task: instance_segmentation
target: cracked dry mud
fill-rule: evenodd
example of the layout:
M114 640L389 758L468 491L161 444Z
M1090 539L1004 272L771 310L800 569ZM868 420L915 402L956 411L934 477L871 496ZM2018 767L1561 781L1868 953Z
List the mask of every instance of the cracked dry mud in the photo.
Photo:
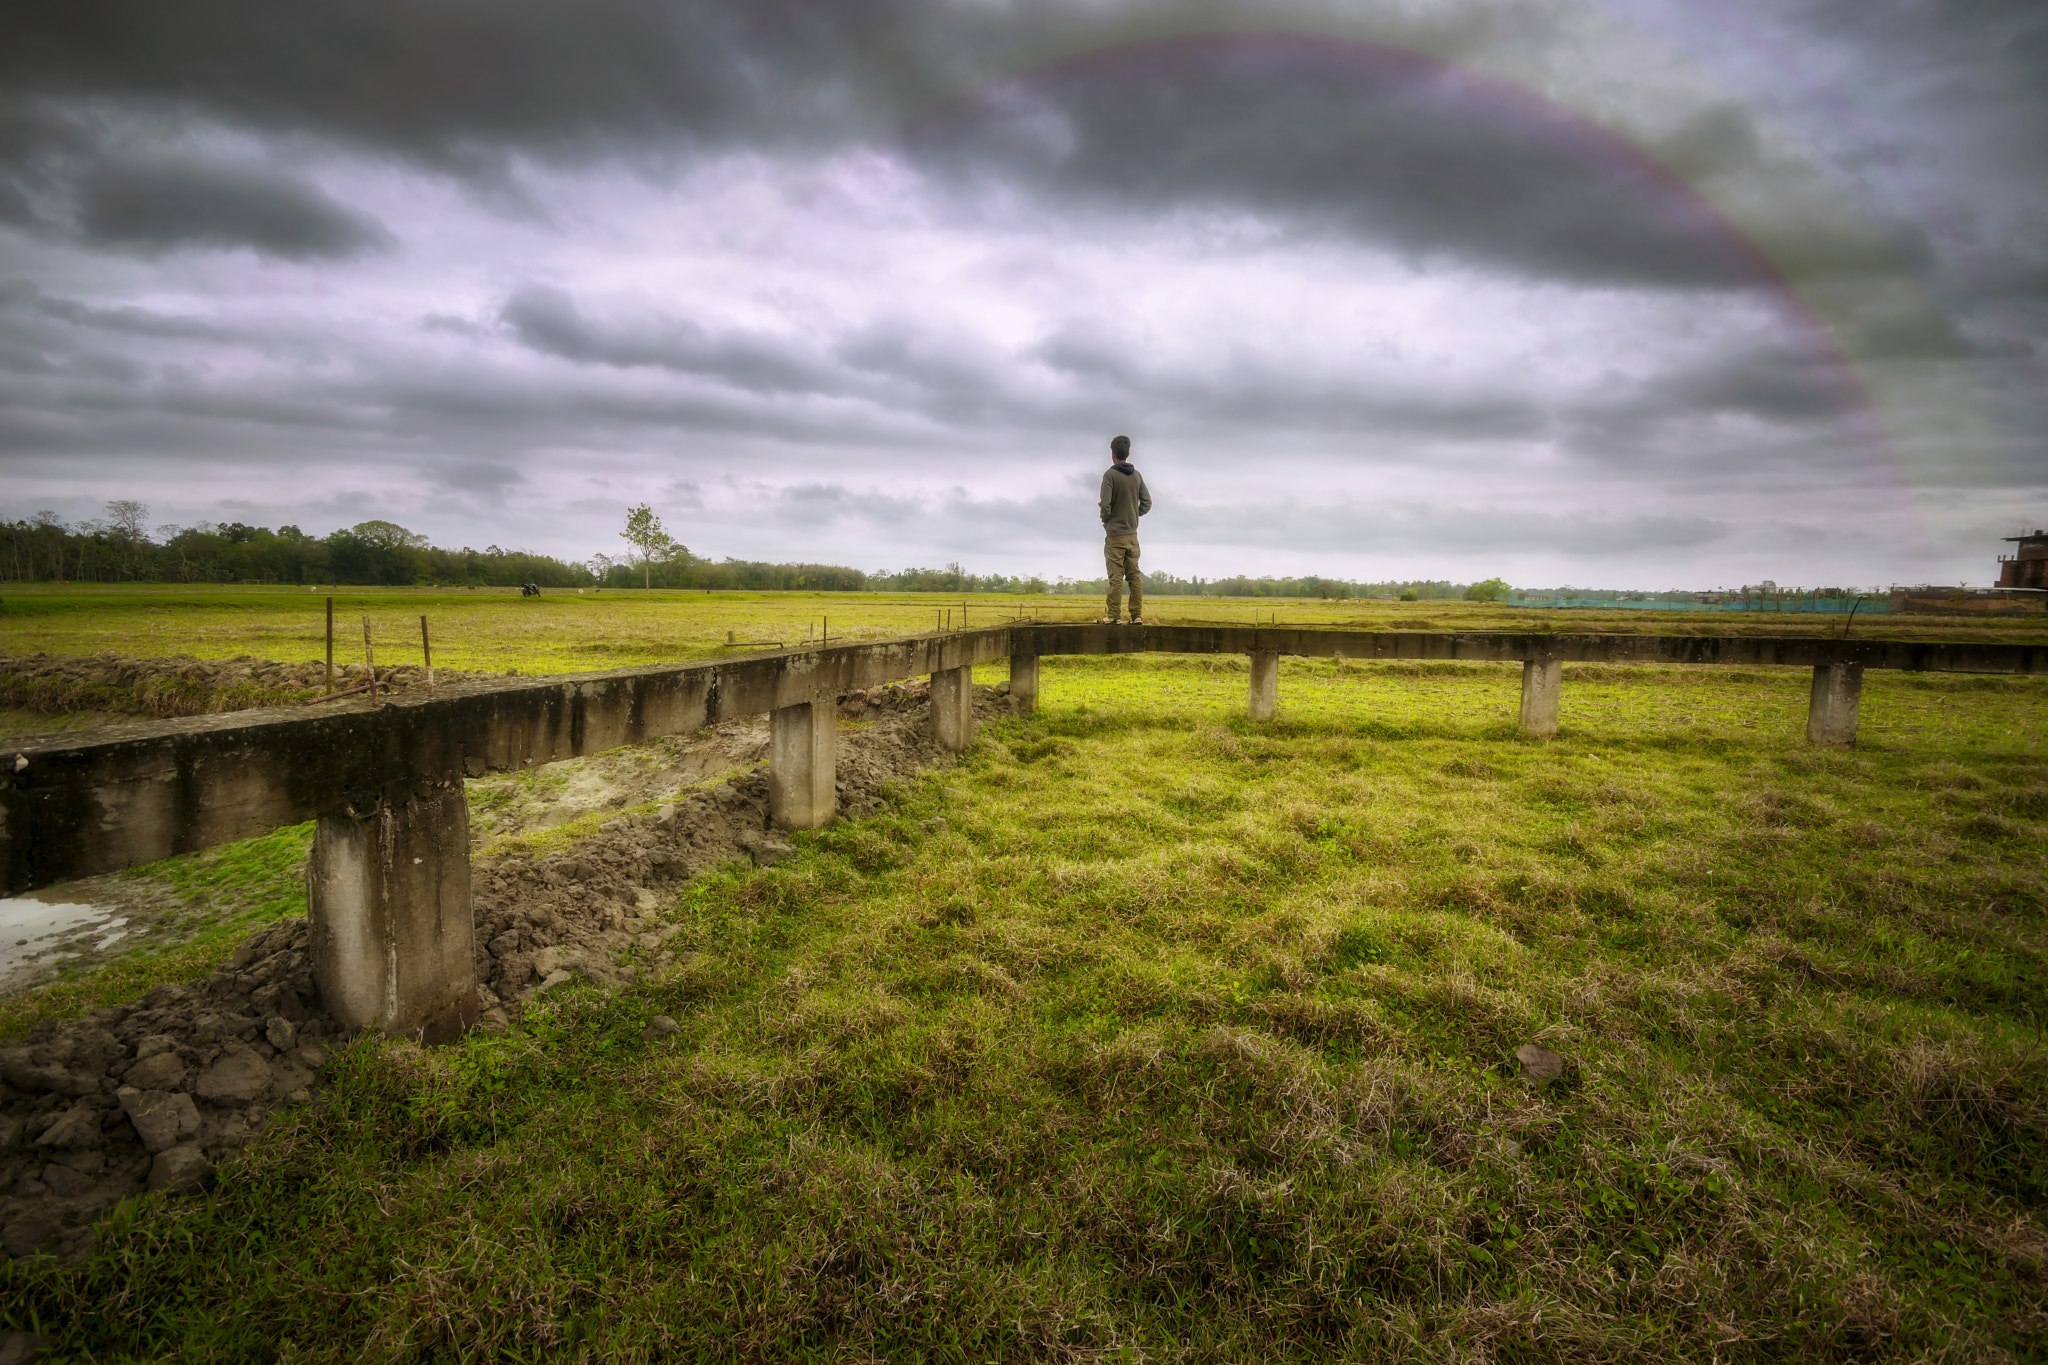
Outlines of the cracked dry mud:
M80 1259L95 1243L94 1223L122 1201L150 1191L194 1192L207 1187L218 1163L248 1142L279 1107L308 1101L321 1087L321 1070L350 1037L322 1007L307 952L309 925L294 918L250 936L218 971L192 985L161 984L136 1003L105 1008L0 1045L0 1253ZM766 746L766 721L754 720L584 759L557 777L524 774L473 783L475 952L484 1029L510 1029L533 997L578 976L604 989L624 983L642 966L671 964L664 910L682 883L721 863L743 858L766 866L793 854L792 845L768 826L766 775L757 768ZM930 740L928 695L922 682L878 688L841 698L842 731L837 765L841 818L859 819L883 809L887 783L951 758ZM661 805L611 818L586 837L533 849L504 837L553 826L590 810L639 806L668 797ZM998 692L976 688L975 711L984 720L1008 705ZM81 899L82 882L63 889L64 899Z

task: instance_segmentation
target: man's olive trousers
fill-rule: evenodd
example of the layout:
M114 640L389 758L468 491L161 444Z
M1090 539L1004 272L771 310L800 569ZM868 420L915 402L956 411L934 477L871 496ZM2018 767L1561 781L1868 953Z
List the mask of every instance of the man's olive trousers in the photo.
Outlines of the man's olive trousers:
M1142 575L1139 567L1140 549L1135 534L1107 536L1104 549L1107 574L1106 613L1112 620L1119 616L1124 583L1128 579L1130 594L1130 615L1135 618L1142 614Z

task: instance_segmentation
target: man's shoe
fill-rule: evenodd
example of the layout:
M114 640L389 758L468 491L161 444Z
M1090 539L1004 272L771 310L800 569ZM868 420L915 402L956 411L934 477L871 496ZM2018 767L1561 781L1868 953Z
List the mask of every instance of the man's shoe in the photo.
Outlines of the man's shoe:
M1145 623L1143 617L1138 615L1134 615L1129 619L1129 624L1135 626L1143 626Z
M1097 624L1118 624L1118 618L1106 616L1098 619Z

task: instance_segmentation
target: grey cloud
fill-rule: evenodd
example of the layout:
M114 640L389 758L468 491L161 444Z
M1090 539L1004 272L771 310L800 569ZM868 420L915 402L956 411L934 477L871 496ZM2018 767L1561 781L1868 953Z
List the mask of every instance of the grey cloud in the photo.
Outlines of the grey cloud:
M1733 527L1718 518L1661 514L1611 516L1588 510L1559 510L1514 506L1476 507L1448 502L1364 503L1343 499L1312 505L1283 502L1228 507L1199 506L1186 509L1174 531L1179 542L1252 547L1279 542L1301 549L1358 554L1406 552L1452 544L1479 546L1494 554L1563 552L1580 556L1623 556L1651 551L1695 550L1730 536Z
M1641 400L1644 407L1691 416L1703 414L1740 414L1775 423L1796 424L1832 420L1859 408L1864 400L1846 366L1811 354L1788 353L1766 348L1700 368L1671 375L1650 387Z
M1476 441L1525 439L1541 435L1549 424L1543 406L1504 382L1491 387L1441 391L1411 380L1400 384L1360 374L1316 375L1273 358L1232 354L1224 365L1194 373L1149 362L1146 347L1105 327L1070 326L1040 341L1029 356L1091 390L1100 408L1116 407L1148 415L1162 426L1187 430L1259 429L1342 430L1352 434L1429 435Z
M1540 404L1510 390L1445 392L1352 376L1303 375L1279 360L1237 355L1193 373L1146 360L1144 347L1106 326L1073 325L1011 354L968 335L948 334L885 313L818 345L761 334L713 331L689 320L645 312L626 318L594 315L562 289L530 283L513 291L500 310L500 321L522 346L583 365L661 370L713 381L761 397L796 395L860 404L866 418L839 417L844 438L893 419L943 426L1085 426L1141 418L1159 428L1225 430L1265 429L1365 431L1483 441L1522 439L1541 434L1548 421Z
M478 460L452 460L435 463L429 470L429 478L435 486L452 492L473 494L494 502L502 501L508 491L526 482L525 476L518 470L504 463Z
M586 318L572 295L552 286L529 284L514 290L502 307L499 319L524 346L574 362L619 367L652 367L713 378L737 388L761 393L829 390L834 386L831 374L788 343L773 338L736 334L717 337L690 320L660 317L596 323Z
M132 306L102 307L67 298L43 297L38 300L37 307L45 315L77 326L135 336L161 339L230 341L240 339L235 332L209 320L170 314Z
M1613 516L1592 510L1468 505L1450 501L1362 501L1338 495L1310 504L1291 499L1249 499L1227 504L1161 498L1146 527L1148 554L1161 569L1192 552L1241 551L1250 560L1274 545L1336 556L1408 553L1451 545L1484 546L1490 553L1567 553L1605 558L1650 552L1697 550L1725 540L1736 532L1724 518L1696 515L1646 514ZM1019 558L1050 547L1086 542L1097 537L1090 484L1028 498L978 497L964 490L887 492L828 482L740 490L740 506L788 525L858 524L888 533L913 522L934 528L919 543L964 552L998 545Z

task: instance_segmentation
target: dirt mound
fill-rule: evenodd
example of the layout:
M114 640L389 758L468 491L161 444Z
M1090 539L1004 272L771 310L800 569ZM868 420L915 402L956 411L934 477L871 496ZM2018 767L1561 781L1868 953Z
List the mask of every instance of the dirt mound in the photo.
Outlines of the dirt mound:
M0 1246L10 1258L45 1253L76 1259L93 1245L93 1222L122 1200L147 1190L197 1191L211 1179L213 1165L258 1133L275 1105L310 1099L330 1051L346 1042L345 1030L322 1008L312 977L306 920L289 920L254 935L216 972L195 986L159 985L138 1004L106 1008L69 1023L41 1025L24 1041L0 1046ZM767 775L753 770L720 785L687 793L657 810L613 818L591 835L544 854L521 850L481 856L473 862L479 1002L488 1029L513 1027L528 1000L578 975L607 988L627 980L635 968L618 960L629 949L659 964L670 960L661 909L682 882L724 862L743 858L764 866L794 855L793 845L767 823ZM927 690L917 683L842 697L840 713L874 722L841 732L838 761L841 818L860 818L883 809L885 784L950 758L930 740ZM1008 710L1002 693L979 687L973 699L978 720Z
M466 782L473 845L481 850L510 836L549 829L599 811L616 811L679 799L691 788L749 769L767 758L769 735L765 718L752 718L722 723L694 734L667 736L653 741L513 773L492 774Z
M272 1105L309 1098L329 1049L344 1031L318 1008L306 947L309 924L294 919L266 929L239 948L226 966L195 986L158 985L137 1005L105 1008L65 1025L46 1024L0 1054L0 1175L8 1197L0 1201L0 1248L13 1257L46 1252L72 1257L92 1246L92 1222L123 1199L150 1189L196 1191L208 1183L213 1162L247 1142L265 1121Z
M478 979L490 992L484 1004L492 1009L526 1000L559 972L574 971L603 984L620 979L615 955L630 945L659 956L663 939L648 913L662 902L654 889L670 887L724 862L743 858L767 866L793 854L793 845L768 825L768 776L754 770L715 787L690 793L655 810L608 820L596 834L546 856L517 852L479 858L473 865ZM869 727L841 733L836 767L841 819L857 819L883 809L885 785L947 758L929 737L928 693L920 687L907 686L842 697L841 712L880 717ZM976 716L986 720L1007 707L1000 693L976 688Z

